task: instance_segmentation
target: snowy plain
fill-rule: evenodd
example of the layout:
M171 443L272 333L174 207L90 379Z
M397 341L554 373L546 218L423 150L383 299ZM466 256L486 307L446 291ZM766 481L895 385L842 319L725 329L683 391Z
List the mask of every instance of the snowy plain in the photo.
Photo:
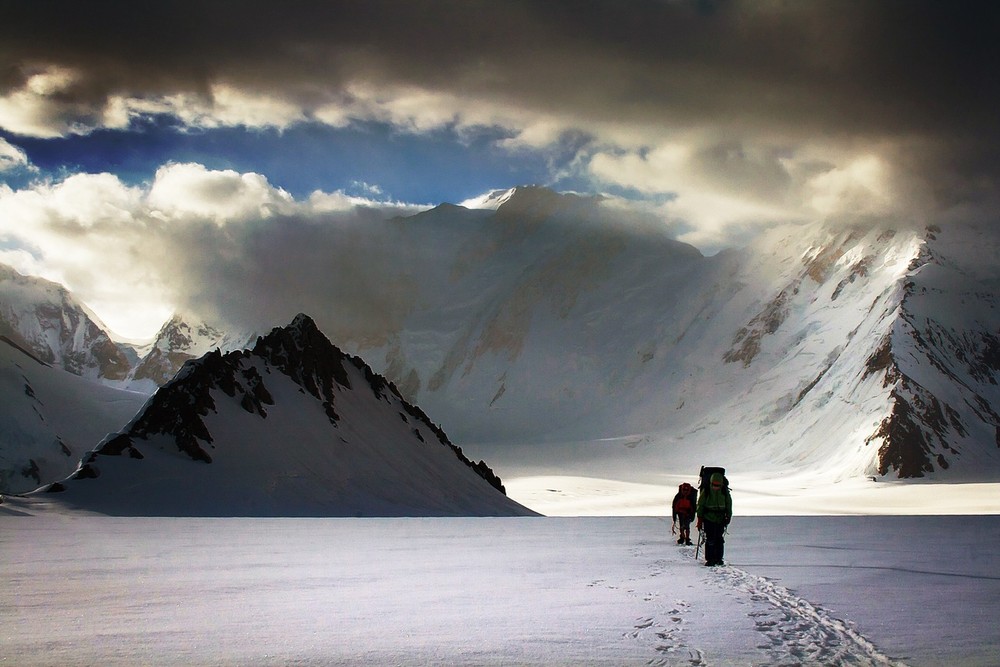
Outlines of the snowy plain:
M1000 630L995 617L1000 591L1000 516L736 516L727 537L726 567L708 569L694 559L695 547L678 546L664 517L565 517L382 519L122 518L55 511L12 497L0 506L0 559L5 578L0 594L0 665L756 665L1000 665Z

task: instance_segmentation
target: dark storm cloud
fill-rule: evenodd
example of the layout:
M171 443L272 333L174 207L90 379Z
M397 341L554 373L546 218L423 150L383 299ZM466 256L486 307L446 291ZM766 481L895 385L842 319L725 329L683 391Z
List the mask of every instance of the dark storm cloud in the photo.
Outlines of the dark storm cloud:
M468 113L469 124L499 118L516 126L519 113L550 120L557 132L583 131L599 142L642 144L642 135L661 130L714 132L718 151L749 141L768 142L771 151L817 140L845 145L892 145L897 163L906 165L921 183L973 198L994 189L999 168L993 148L1000 139L996 110L1000 100L1000 4L988 2L881 1L789 2L392 2L268 3L263 2L73 3L35 1L5 4L0 19L0 86L7 95L23 89L32 74L53 64L75 71L75 79L52 94L46 113L71 116L60 131L99 123L99 109L114 95L140 99L182 93L211 97L214 83L226 83L248 94L267 95L296 106L307 118L325 105L349 104L361 84L377 91L405 85L448 100L434 122ZM774 190L787 175L778 174L761 191ZM284 110L280 123L298 118ZM429 99L419 99L416 107L434 106ZM478 115L468 110L473 101L481 107ZM711 158L712 143L699 149Z
M989 2L879 2L720 3L715 11L702 11L696 2L312 2L74 3L37 1L5 4L0 31L5 86L23 81L23 66L53 62L86 71L86 81L66 94L87 100L113 90L141 91L202 90L216 77L229 77L265 88L331 87L358 75L443 88L464 86L510 94L525 103L543 106L578 102L589 112L639 115L665 108L720 116L777 110L785 116L819 117L821 123L882 130L902 126L918 129L956 120L984 123L991 120L989 104L997 102L1000 7ZM742 107L721 104L753 90L768 94L742 99Z

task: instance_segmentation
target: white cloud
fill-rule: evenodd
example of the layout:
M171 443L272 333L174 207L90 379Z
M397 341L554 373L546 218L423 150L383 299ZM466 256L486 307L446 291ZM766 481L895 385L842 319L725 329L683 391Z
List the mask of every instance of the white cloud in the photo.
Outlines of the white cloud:
M266 218L277 214L288 213L294 211L294 201L286 191L271 185L263 175L252 173L239 173L232 170L212 171L199 164L186 163L182 164L169 164L158 169L146 200L156 216L207 219L219 224L249 218Z
M275 96L247 92L230 85L218 84L212 86L212 116L222 125L230 126L241 125L252 128L269 127L283 128L305 119L299 106Z
M219 223L243 217L261 215L291 201L289 196L268 185L260 175L212 172L199 165L169 165L158 172L157 179L149 189L127 186L112 174L78 174L56 183L38 183L22 190L0 187L0 236L4 241L3 259L23 273L40 276L66 285L117 333L133 338L153 335L171 311L171 249L184 244L174 241L191 222Z
M651 197L662 197L667 201L659 207L666 218L678 222L689 231L682 233L679 238L709 252L732 243L734 239L744 236L748 227L772 225L777 222L796 219L802 212L783 204L784 195L761 196L755 189L765 189L766 183L752 183L738 177L744 165L730 165L731 174L727 177L720 177L721 166L718 159L706 159L712 152L692 140L680 139L666 142L650 150L626 152L604 152L593 155L586 166L591 176L601 183L635 189Z
M236 86L224 83L217 83L210 86L209 95L204 96L188 93L166 96L154 101L149 111L155 112L159 108L161 113L170 113L191 127L208 128L242 126L250 128L285 128L306 118L300 106L276 96L242 89ZM138 111L142 111L144 100L138 99L127 102Z
M31 164L26 153L18 147L11 144L0 136L0 173L13 171L17 169L22 169L35 170Z
M0 188L0 236L8 247L1 259L27 275L36 275L66 285L111 326L124 335L137 335L137 330L127 330L127 321L139 321L138 330L155 329L157 323L141 321L162 304L162 277L151 271L148 264L155 256L140 189L127 187L111 174L78 174L58 183L37 184L22 190Z
M46 138L51 138L76 134L86 134L97 128L121 128L126 126L116 100L103 100L97 103L75 94L72 90L81 84L81 75L71 68L52 65L40 69L26 78L22 86L0 97L0 127L19 135Z
M903 175L892 167L889 156L899 152L886 143L857 150L834 145L815 144L792 147L757 141L713 141L698 132L672 137L648 149L598 151L585 160L584 171L599 184L635 189L652 199L663 198L662 213L688 230L680 238L705 250L738 243L754 230L782 222L822 218L849 221L875 216L903 221L913 216L918 207L930 203L911 194L915 187L905 188Z
M22 86L0 97L0 127L19 135L46 138L89 133L99 129L126 129L136 116L164 114L173 116L190 128L208 128L242 126L250 128L284 128L307 119L302 106L278 96L245 89L223 82L209 84L207 94L188 91L167 94L137 95L118 93L97 96L96 102L74 92L75 88L82 87L81 75L69 67L49 66L26 78Z
M104 227L131 224L134 219L134 213L140 202L141 194L140 189L127 187L114 175L107 173L99 174L76 174L67 178L57 185L43 185L38 190L46 200L48 208L54 216L61 220L70 221L84 228Z
M186 92L147 97L116 95L110 96L101 119L100 127L127 127L134 117L150 115L171 115L190 128L206 129L241 126L253 129L273 128L284 129L307 118L300 106L277 96L257 93L224 83L210 85L207 94Z
M358 118L388 122L406 131L418 133L440 129L458 121L456 100L453 95L442 94L411 86L402 86L385 89L356 83L349 87L348 91L352 99L352 115Z

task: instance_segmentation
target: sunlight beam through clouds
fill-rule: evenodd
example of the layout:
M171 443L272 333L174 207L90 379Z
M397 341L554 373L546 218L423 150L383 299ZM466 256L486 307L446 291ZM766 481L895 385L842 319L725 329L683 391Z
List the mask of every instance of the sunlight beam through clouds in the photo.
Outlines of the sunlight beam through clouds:
M375 234L361 233L369 219L382 220L423 210L416 206L382 202L337 192L316 192L300 202L259 174L208 169L198 164L173 164L162 167L149 187L128 187L112 174L75 175L57 183L42 183L19 191L0 186L0 260L25 274L36 275L65 285L91 307L113 331L129 338L151 337L174 309L201 309L205 315L219 315L211 309L230 306L229 318L244 319L258 307L246 302L245 285L252 284L260 302L271 304L258 314L262 322L278 321L287 314L268 311L284 307L291 289L305 302L322 303L330 294L368 314L360 320L381 321L382 317L371 315L380 309L393 310L357 283L355 262L370 266L399 264L406 250Z

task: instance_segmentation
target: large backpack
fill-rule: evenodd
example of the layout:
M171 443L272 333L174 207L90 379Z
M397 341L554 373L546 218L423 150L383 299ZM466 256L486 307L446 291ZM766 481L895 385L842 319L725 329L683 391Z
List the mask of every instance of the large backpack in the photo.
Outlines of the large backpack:
M728 479L725 475L726 471L724 467L716 467L702 466L699 475L699 491L702 492L706 491L710 486L710 479L713 474L718 473L722 475L723 479L723 488L728 494L729 490L729 484Z

